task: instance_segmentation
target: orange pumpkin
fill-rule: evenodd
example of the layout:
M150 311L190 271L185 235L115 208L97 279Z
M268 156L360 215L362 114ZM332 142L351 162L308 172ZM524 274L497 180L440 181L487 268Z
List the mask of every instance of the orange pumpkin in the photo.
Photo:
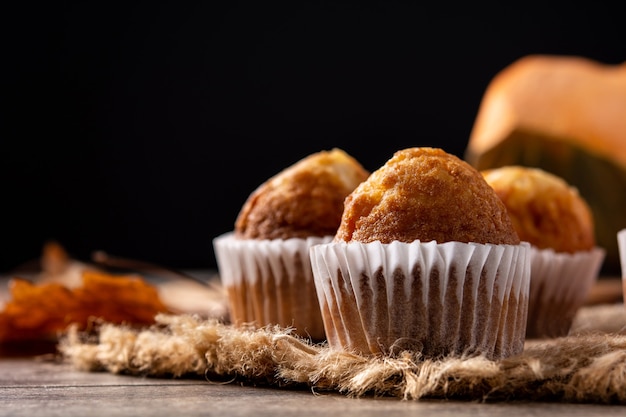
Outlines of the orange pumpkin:
M594 218L597 244L608 251L602 271L606 274L620 275L621 268L617 244L617 232L626 227L626 62L619 64L609 64L578 56L542 55L530 55L521 58L497 73L487 87L479 107L464 158L479 170L508 165L519 165L537 167L558 175L577 188L590 205Z

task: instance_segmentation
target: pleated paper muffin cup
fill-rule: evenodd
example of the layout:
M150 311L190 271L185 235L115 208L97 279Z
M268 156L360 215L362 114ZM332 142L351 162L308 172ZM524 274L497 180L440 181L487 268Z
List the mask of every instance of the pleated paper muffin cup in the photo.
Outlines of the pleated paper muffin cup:
M228 300L230 319L235 326L252 326L257 328L277 325L283 328L291 328L297 334L315 341L325 340L324 328L311 267L309 251L312 246L331 241L333 236L320 237L265 240L243 239L235 238L234 233L230 232L216 237L213 241L220 279L226 291Z
M467 356L482 355L491 359L508 357L522 352L524 348L530 276L530 245L524 242L519 245L498 245L452 242L443 243L415 241L411 243L393 242L389 244L349 242L334 242L314 246L311 250L312 267L329 348L369 355L395 355L404 350L414 351L427 358L450 356Z
M623 299L626 300L626 229L622 229L617 232L617 236L619 256L621 268L622 285Z
M598 278L600 269L605 256L605 250L598 247L588 251L582 251L575 253L556 252L551 249L540 249L533 246L531 250L531 276L526 338L530 339L563 337L568 335L576 314L586 301L592 287Z

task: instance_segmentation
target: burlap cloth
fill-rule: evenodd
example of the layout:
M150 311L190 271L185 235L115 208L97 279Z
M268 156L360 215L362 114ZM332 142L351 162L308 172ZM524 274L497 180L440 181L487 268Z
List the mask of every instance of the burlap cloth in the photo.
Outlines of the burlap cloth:
M289 329L270 328L258 329L238 329L219 319L190 314L160 315L152 328L134 329L125 326L102 323L92 332L81 332L71 329L61 339L58 346L61 356L76 368L85 371L102 371L146 377L201 378L213 382L271 386L278 388L303 388L314 392L335 391L352 397L367 396L393 396L403 400L450 399L473 401L540 401L626 404L626 311L622 302L582 307L567 337L545 340L527 340L523 354L498 361L491 361L481 357L428 360L411 351L394 358L370 358L343 352L333 351L323 344L315 344L291 334Z

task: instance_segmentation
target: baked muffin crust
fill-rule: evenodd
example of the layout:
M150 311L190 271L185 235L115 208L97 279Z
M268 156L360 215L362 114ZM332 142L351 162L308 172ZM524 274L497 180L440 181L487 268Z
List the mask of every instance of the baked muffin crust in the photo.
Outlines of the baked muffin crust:
M550 248L558 252L573 252L592 249L595 245L594 226L591 209L576 189L560 177L539 168L518 166L507 166L480 171L504 203L521 240L527 241L540 249Z
M240 238L259 239L273 239L306 238L312 236L334 236L341 221L345 197L359 184L366 179L369 174L357 160L341 149L335 148L329 151L322 151L310 155L283 170L263 183L251 193L239 212L235 224L235 235Z
M380 241L385 244L394 241L411 242L415 240L445 242L451 241L502 244L519 244L520 240L513 226L503 203L477 170L461 159L438 148L416 147L397 151L384 165L374 172L347 197L341 223L335 237L336 241L354 241L365 242Z

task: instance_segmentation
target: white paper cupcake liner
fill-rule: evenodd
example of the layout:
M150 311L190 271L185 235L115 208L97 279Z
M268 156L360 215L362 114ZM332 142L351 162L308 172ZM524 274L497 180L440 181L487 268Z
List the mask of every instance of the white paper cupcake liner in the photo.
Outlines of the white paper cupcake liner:
M252 325L258 327L270 325L278 325L284 328L292 327L297 334L317 341L326 339L311 268L309 251L312 246L330 241L332 236L303 239L269 240L237 239L232 232L216 237L213 241L220 279L227 292L231 322L236 325Z
M557 252L551 249L541 249L531 247L531 278L526 338L549 338L566 336L569 332L577 311L583 306L586 301L592 286L596 281L605 256L605 250L597 247L589 251L581 251L573 254Z
M617 236L619 256L620 261L622 282L623 294L623 299L626 300L626 229L621 229L623 230L618 231Z
M621 274L624 279L626 279L626 229L623 229L617 232L617 238L619 251L619 255L621 267Z
M488 245L454 242L442 243L417 241L412 243L393 242L389 244L348 242L334 242L312 246L311 257L314 278L328 342L331 348L353 351L363 354L394 354L403 350L419 351L425 357L482 354L490 358L501 358L520 353L524 348L530 276L530 245L525 242L519 245Z

